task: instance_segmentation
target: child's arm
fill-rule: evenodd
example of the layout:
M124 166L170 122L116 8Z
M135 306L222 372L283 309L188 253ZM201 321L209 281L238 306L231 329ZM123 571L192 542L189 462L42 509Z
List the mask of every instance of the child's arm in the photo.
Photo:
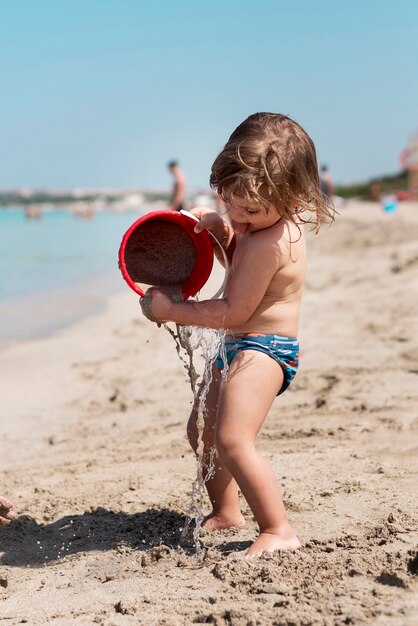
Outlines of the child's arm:
M213 234L214 236L222 246L226 254L228 261L231 263L234 250L235 250L235 234L230 224L224 219L214 210L203 207L195 207L190 212L200 220L195 227L195 232L199 232L206 230ZM217 243L212 239L214 253L221 264L224 265L224 259Z
M245 252L236 267L233 267L228 283L227 296L219 300L208 300L200 302L173 302L165 295L157 289L151 290L148 296L149 311L155 320L161 322L170 321L183 324L212 328L231 328L244 325L253 314L264 295L273 276L280 265L280 253L276 246L267 244L263 237L255 237L253 242L248 242Z

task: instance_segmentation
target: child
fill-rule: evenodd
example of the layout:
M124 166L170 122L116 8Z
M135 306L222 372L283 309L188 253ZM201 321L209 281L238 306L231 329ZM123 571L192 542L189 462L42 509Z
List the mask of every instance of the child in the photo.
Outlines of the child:
M12 519L14 519L15 515L13 511L13 504L2 496L0 496L0 525L5 525L9 524Z
M205 483L213 509L203 525L212 530L243 526L245 522L240 510L238 492L240 488L258 523L260 534L246 553L250 557L260 556L263 551L294 550L301 545L288 520L279 485L272 469L255 447L255 441L275 397L285 391L296 374L299 358L298 323L306 263L304 223L313 223L317 231L322 221L333 214L320 190L315 148L311 139L301 127L287 116L270 113L255 113L238 126L213 164L210 182L225 203L230 220L223 219L216 211L198 207L192 211L201 221L194 227L197 233L207 228L221 241L231 265L224 297L219 300L176 302L157 289L152 289L149 295L151 317L160 322L170 321L186 325L227 329L226 352L229 367L228 382L221 381L222 359L218 357L211 386L207 398L207 417L203 438L206 451L215 445L218 454L216 474ZM188 437L193 449L197 449L196 413L192 412L188 425Z

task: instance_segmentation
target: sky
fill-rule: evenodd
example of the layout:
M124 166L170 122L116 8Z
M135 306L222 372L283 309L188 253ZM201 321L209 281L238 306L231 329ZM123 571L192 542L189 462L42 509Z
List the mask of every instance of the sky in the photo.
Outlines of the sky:
M336 183L356 182L399 171L399 154L418 125L418 0L285 1L277 0L0 0L0 188L57 188L90 187L164 189L172 184L166 165L169 160L178 158L193 190L207 189L211 164L236 126L252 112L269 111L288 114L303 126L315 142L320 163L328 165Z

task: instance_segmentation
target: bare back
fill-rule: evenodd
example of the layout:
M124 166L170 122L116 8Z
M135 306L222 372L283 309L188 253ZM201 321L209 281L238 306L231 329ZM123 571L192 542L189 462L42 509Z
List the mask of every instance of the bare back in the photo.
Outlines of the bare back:
M226 296L228 298L228 288L231 282L246 280L242 273L244 260L251 250L253 263L246 287L249 297L253 291L257 301L253 305L253 312L245 323L230 329L232 333L251 333L274 334L289 337L297 337L302 292L306 269L306 247L305 236L302 223L298 226L291 222L281 222L276 226L242 235L237 235L237 243L232 262L231 272L227 287ZM263 294L257 293L260 281L264 281L269 272L272 276Z

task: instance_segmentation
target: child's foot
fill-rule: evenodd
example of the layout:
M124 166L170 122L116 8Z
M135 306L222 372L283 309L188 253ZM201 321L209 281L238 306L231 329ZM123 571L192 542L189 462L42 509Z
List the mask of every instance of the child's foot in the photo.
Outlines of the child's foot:
M224 515L222 514L212 513L206 517L203 522L202 527L210 531L221 530L232 528L242 528L245 524L245 519L241 514L232 516Z
M11 502L0 496L0 525L4 525L9 524L12 519L14 519L15 515L12 509L13 505Z
M292 551L298 549L301 545L299 540L289 525L289 528L284 530L279 530L276 532L261 532L259 536L250 547L247 551L245 555L248 558L255 558L261 556L263 552L270 552L288 550Z

